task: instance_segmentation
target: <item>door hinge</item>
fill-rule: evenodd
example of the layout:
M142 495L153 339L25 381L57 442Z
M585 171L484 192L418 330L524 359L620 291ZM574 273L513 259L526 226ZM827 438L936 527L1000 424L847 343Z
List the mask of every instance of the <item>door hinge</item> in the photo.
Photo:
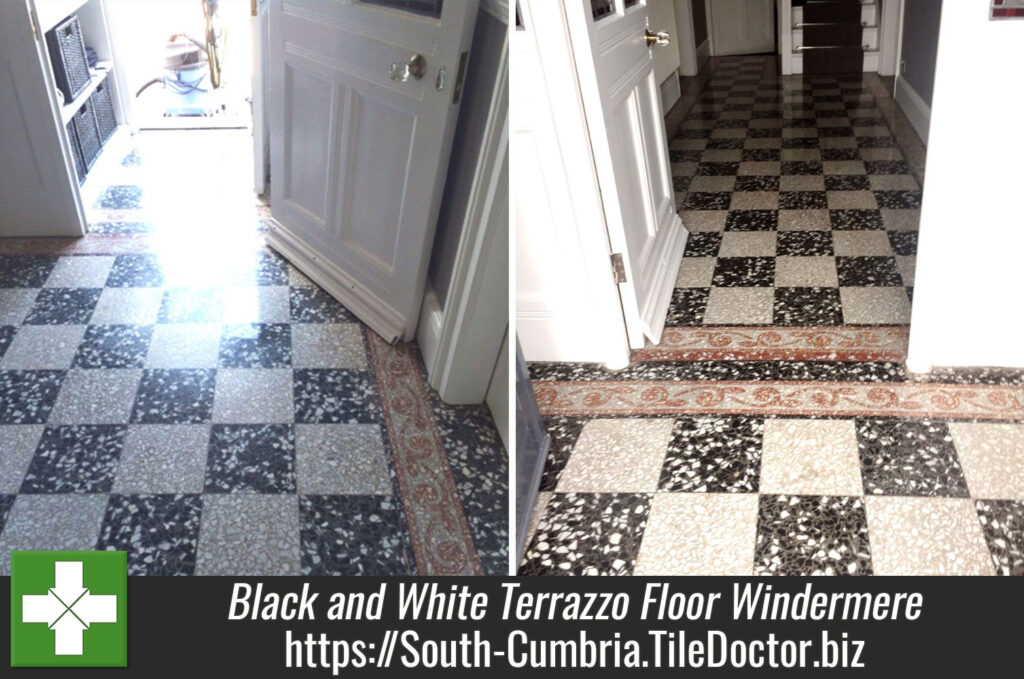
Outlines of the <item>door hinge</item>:
M612 269L615 281L618 285L627 281L623 258L620 253L615 253L611 255Z
M468 56L468 52L463 51L460 56L457 70L456 81L453 90L453 97L452 104L458 104L461 99L466 72Z
M41 40L41 32L39 28L38 21L35 11L32 7L28 10L30 26L32 33L33 39L37 41Z

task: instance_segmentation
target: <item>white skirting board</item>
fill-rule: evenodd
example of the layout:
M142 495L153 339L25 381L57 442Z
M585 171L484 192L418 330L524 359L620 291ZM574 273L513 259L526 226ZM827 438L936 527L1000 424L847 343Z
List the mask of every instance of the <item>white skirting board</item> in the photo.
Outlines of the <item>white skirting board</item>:
M894 98L923 143L927 145L930 122L930 107L909 84L906 79L896 76Z
M661 83L659 87L661 104L663 113L668 112L681 97L681 91L678 71L675 71Z

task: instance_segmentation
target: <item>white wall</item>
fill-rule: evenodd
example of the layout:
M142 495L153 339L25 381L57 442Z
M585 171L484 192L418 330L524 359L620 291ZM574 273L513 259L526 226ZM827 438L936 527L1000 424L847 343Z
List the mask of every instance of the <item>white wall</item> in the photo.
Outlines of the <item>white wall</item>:
M1024 136L1011 133L1024 107L1024 91L1016 69L1024 60L1024 21L988 21L987 3L945 2L942 9L927 162L908 364L909 369L922 372L932 366L1024 366L1024 314L1021 300L1024 295L1024 212L1021 207Z
M652 50L654 61L654 71L657 83L663 83L669 76L677 75L677 71L680 65L680 55L676 45L678 38L675 34L676 20L676 8L673 0L651 0L648 6L650 30L655 31L663 30L669 32L672 36L672 43L666 47L657 47Z

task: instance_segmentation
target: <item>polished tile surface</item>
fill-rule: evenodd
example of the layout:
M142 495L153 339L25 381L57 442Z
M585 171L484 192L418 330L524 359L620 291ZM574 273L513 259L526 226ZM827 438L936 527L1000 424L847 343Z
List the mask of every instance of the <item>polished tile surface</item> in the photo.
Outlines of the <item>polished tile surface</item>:
M428 389L416 347L381 345L373 362L368 350L375 337L347 309L262 244L263 215L246 186L252 173L199 186L189 202L173 197L174 138L190 149L195 137L141 134L123 163L94 170L84 190L92 233L72 243L5 241L0 266L0 570L8 568L10 549L125 549L131 574L309 575L507 572L507 456L487 408L446 406ZM410 445L430 440L432 483L403 488ZM384 386L378 371L387 352L399 352L409 363ZM214 147L245 149L245 137L198 134ZM415 421L398 429L394 415L396 407L418 407ZM436 558L459 541L466 557L458 562ZM431 512L446 500L444 531ZM25 254L30 244L50 254Z

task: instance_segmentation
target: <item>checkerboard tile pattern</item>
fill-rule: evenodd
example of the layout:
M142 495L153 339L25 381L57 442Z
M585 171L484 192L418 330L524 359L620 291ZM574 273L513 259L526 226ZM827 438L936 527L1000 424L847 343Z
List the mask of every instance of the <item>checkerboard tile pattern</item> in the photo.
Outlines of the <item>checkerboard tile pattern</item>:
M857 76L777 77L764 56L723 60L670 143L673 178L683 223L690 232L669 314L668 325L749 325L822 326L908 323L921 192L882 118L868 86Z
M910 574L1024 574L1024 489L1020 441L1024 441L1024 423L986 423L862 418L826 419L694 415L665 418L619 418L551 417L545 422L555 444L548 460L533 532L520 567L520 574ZM637 451L628 465L617 459L620 451Z
M410 505L401 494L395 433L388 428L383 406L386 395L370 358L370 333L346 308L258 241L261 224L222 196L209 201L225 214L191 213L184 227L161 177L180 155L161 156L172 142L157 134L160 141L132 151L107 177L90 208L91 234L76 243L77 250L104 254L34 254L13 246L0 259L0 572L8 569L11 549L125 549L131 574L317 575L416 574L437 546L411 533ZM452 407L429 395L423 383L421 428L437 428L441 461L458 480L450 498L467 518L468 569L478 562L483 574L507 573L507 457L489 413L483 407ZM201 229L226 243L208 262L181 247L181 228Z

